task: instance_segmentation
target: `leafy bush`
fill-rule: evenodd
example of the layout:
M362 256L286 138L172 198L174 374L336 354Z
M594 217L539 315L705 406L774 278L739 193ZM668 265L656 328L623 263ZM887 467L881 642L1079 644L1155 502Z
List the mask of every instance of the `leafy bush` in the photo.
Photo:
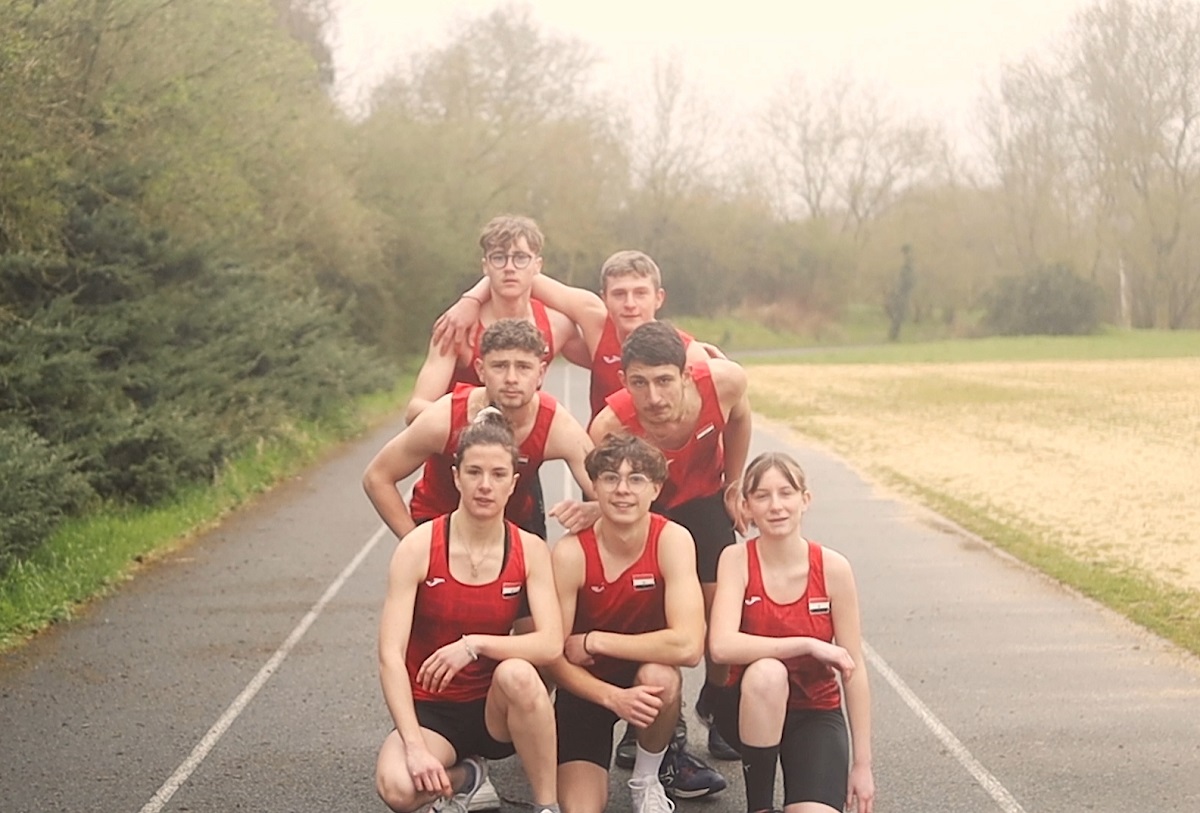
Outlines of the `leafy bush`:
M167 235L146 233L130 207L110 189L106 196L82 191L68 221L61 258L15 254L0 255L0 300L6 303L0 335L0 425L23 426L26 447L33 436L62 453L93 494L119 502L149 504L167 497L182 485L211 478L230 455L300 420L335 415L352 397L388 386L394 372L351 337L347 321L314 293L292 291L281 276L238 267L216 266L194 252L177 250ZM22 540L47 531L52 519L80 504L67 499L48 512L46 525L23 524ZM32 452L21 457L11 476L18 479Z
M985 328L991 332L1003 335L1081 335L1095 332L1099 328L1103 297L1102 289L1093 282L1081 278L1066 266L1062 264L1039 268L1020 276L1010 276L999 279L986 298L986 311L983 322Z
M28 428L18 425L0 426L0 572L4 571L16 560L26 555L58 526L62 519L83 504L91 493L85 479L76 472L73 465L65 456Z

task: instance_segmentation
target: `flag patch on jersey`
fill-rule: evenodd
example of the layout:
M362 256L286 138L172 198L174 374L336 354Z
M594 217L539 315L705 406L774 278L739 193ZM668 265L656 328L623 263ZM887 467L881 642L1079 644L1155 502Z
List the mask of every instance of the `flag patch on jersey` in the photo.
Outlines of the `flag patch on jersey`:
M512 598L520 594L522 587L522 583L515 583L507 582L502 584L502 598Z
M520 466L527 465L529 462L529 457L526 455L519 455L517 459L517 464Z
M809 611L811 615L821 615L830 613L830 600L827 598L814 598L809 600Z
M701 439L715 430L715 426L713 423L709 423L695 434L695 440L700 440Z
M654 589L656 585L656 580L654 574L634 574L632 577L632 585L634 590L641 591Z

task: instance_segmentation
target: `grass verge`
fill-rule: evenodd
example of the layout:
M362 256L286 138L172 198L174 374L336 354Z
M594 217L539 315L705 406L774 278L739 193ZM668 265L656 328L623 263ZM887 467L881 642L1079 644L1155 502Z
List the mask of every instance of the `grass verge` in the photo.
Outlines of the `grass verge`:
M69 618L79 607L131 577L141 564L192 539L197 532L213 526L221 517L313 463L332 448L394 413L411 388L411 378L404 378L392 390L363 398L342 413L324 420L290 425L225 466L213 483L186 488L159 506L140 508L106 505L93 514L66 522L33 556L14 565L0 580L0 652L7 651L50 624Z

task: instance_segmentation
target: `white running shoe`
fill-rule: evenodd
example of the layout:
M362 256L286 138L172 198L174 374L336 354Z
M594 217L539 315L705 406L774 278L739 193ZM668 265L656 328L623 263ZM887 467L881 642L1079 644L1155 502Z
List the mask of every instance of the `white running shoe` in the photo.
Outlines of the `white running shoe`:
M498 794L490 780L485 776L484 782L480 786L468 805L467 810L472 812L477 811L492 811L499 810L501 806Z
M673 813L675 805L666 795L665 790L656 775L628 779L628 785L631 791L632 801L632 810L636 813Z

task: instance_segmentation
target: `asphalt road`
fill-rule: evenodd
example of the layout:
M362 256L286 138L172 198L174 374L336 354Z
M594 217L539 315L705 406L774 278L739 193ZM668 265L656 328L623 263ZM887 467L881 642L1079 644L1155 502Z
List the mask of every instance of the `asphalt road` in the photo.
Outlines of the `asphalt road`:
M0 813L64 811L383 811L372 782L375 752L391 725L376 681L375 638L391 543L358 485L364 464L400 425L394 423L347 447L141 573L117 592L0 660ZM849 555L859 582L873 696L877 810L1036 813L1142 810L1200 812L1200 662L1023 566L941 519L875 490L844 462L760 423L753 449L790 448L806 467L816 498L806 523L806 534ZM681 811L743 811L738 765L716 763L730 780L730 790L709 800L680 802ZM579 413L586 410L585 375L556 366L547 387ZM515 759L492 766L498 788L515 812L526 794ZM549 502L565 488L565 467L553 463L542 473ZM614 771L611 810L628 809L623 771ZM703 756L702 729L693 724L694 750Z

